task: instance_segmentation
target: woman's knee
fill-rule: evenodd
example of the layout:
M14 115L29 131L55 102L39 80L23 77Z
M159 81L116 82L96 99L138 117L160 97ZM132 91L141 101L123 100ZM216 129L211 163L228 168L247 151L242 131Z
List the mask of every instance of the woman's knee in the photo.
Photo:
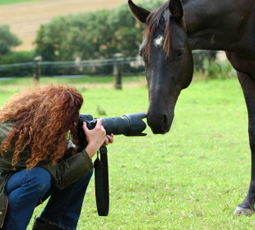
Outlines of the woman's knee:
M39 167L35 167L30 170L26 170L26 169L19 171L13 174L9 179L6 186L5 191L7 195L14 191L18 189L25 189L27 188L39 194L40 193L45 193L51 186L51 177L48 171L42 168Z
M28 176L29 184L37 188L39 192L40 191L46 191L50 189L51 185L51 176L49 172L45 169L40 167L34 167L34 168L28 171Z

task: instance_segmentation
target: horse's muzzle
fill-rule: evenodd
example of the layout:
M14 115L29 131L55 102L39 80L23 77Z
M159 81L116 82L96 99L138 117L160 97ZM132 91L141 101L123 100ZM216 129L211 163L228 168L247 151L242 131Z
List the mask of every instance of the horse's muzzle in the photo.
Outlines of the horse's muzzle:
M151 129L154 134L163 134L167 133L170 129L173 119L174 115L170 116L170 117L164 114L158 115L150 115L150 113L148 113L147 116L147 122Z

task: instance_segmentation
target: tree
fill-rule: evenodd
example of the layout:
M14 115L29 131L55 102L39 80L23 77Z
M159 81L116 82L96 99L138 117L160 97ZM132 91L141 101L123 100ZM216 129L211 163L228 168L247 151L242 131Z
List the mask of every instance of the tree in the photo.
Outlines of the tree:
M16 35L12 34L8 25L2 24L4 25L0 25L0 54L2 55L6 55L10 53L12 47L15 47L21 44L21 42Z
M114 53L122 53L126 56L136 56L138 53L138 49L143 36L144 25L137 22L130 11L127 3L125 3L112 10L99 10L94 12L82 13L76 15L58 16L48 23L42 26L38 32L36 42L35 40L37 54L42 56L44 61L61 61L74 60L77 56L84 60L108 58L113 58ZM152 2L147 0L140 3L148 9L155 9L162 5L162 0L156 0Z

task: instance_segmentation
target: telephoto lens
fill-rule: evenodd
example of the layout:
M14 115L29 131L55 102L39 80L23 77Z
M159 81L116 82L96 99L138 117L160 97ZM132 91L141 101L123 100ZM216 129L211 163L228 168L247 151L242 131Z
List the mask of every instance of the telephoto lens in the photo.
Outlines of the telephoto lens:
M116 135L120 135L122 134L126 136L144 136L148 134L142 133L145 129L146 128L146 124L142 119L146 118L146 114L142 112L138 113L126 114L121 117L119 117L99 118L102 120L102 124L105 130L107 135L113 134ZM89 114L80 114L79 117L79 123L77 126L77 131L79 139L79 145L83 148L85 148L87 144L86 136L83 130L82 125L83 127L83 122L86 122L87 124L88 129L92 129L95 127L96 123L96 119L93 119L93 116Z
M107 135L113 134L116 135L120 135L122 134L126 136L144 136L147 134L143 133L142 133L145 129L146 128L146 124L142 119L146 118L146 114L144 113L135 113L131 114L127 114L121 117L117 117L99 118L102 120L102 124L105 130ZM87 124L88 129L92 129L95 127L96 123L96 119L93 119L91 115L87 114L80 114L80 123L83 123L84 120Z

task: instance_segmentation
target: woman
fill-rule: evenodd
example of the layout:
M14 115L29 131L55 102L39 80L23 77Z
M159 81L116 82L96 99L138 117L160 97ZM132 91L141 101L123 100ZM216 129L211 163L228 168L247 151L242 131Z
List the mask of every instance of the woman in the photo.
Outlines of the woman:
M79 141L77 131L77 125L79 121L79 111L83 103L83 98L76 90L67 86L55 86L51 85L44 87L38 87L13 96L4 106L0 112L0 225L4 230L25 229L29 223L35 207L49 197L50 198L39 218L36 219L33 228L34 230L45 229L49 230L54 229L76 229L81 210L82 204L88 184L92 174L93 165L91 159L102 145L106 145L113 142L113 135L108 137L99 119L96 126L92 131L88 129L85 122L82 127L85 133L88 144L84 149L79 148Z

